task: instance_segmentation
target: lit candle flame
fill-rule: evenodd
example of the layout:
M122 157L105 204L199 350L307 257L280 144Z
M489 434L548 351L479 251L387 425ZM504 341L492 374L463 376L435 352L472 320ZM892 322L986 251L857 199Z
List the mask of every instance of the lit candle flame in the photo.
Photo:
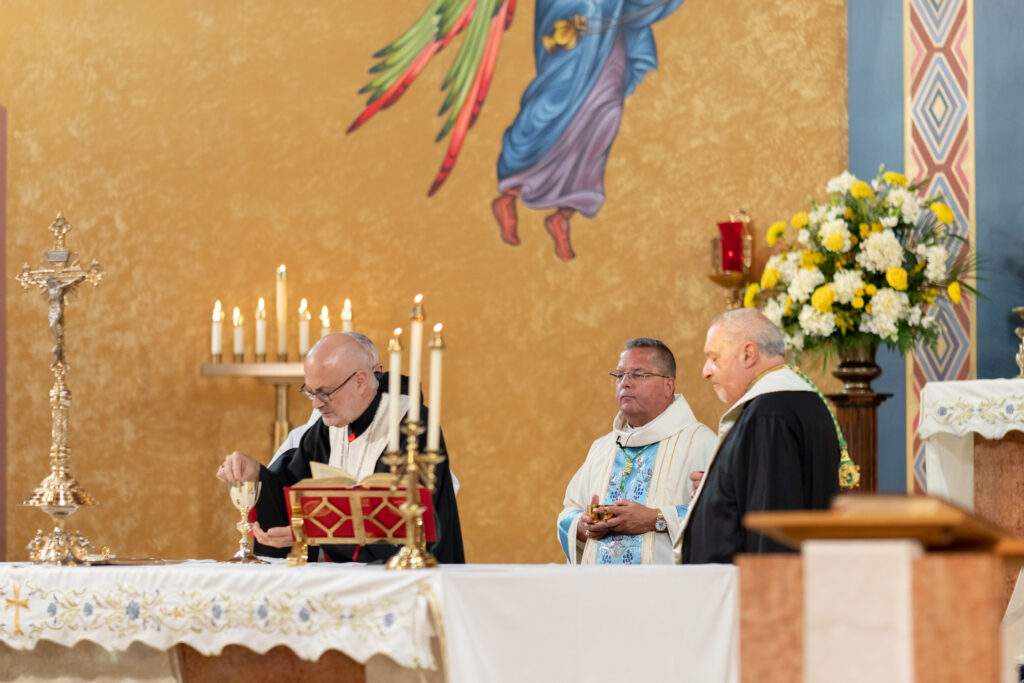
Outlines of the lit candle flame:
M265 301L263 297L258 298L258 303L256 313L256 320L266 320L266 312Z
M304 316L308 311L308 302L307 298L301 298L298 310L300 316Z
M393 336L396 337L400 337L403 331L401 327L397 327L394 329Z
M423 294L421 293L417 294L414 298L414 304L418 304L422 303L423 299Z
M439 333L441 332L443 328L443 324L439 322L434 325L433 330L435 334Z
M280 278L284 278L286 274L286 267L284 264L280 264L277 270L277 276L280 280Z
M323 305L321 310L320 319L322 326L327 327L330 325L330 320L329 311L327 305Z
M215 302L212 318L212 322L223 322L225 314L224 313L221 301L218 298Z
M349 298L345 298L343 304L341 315L341 320L346 321L352 321L352 307L351 302Z
M233 309L232 322L233 320L233 326L238 327L242 325L244 321L243 317L238 306L235 306Z

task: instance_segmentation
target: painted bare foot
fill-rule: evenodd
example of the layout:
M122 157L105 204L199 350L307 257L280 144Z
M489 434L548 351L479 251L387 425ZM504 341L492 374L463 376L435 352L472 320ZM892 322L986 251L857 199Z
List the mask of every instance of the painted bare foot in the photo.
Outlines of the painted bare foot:
M492 201L491 208L500 228L501 239L509 245L516 246L520 244L517 228L516 194L507 191Z
M545 218L545 228L554 241L556 254L562 261L568 261L575 258L575 254L572 248L570 240L570 224L569 219L572 215L572 210L564 209L559 210Z

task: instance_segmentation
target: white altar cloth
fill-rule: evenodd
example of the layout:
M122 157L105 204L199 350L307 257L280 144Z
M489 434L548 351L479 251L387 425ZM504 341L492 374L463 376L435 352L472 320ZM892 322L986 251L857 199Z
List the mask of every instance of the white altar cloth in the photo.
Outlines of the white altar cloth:
M390 658L419 680L442 680L442 668L448 681L557 681L682 680L735 681L738 677L737 570L732 566L571 567L562 565L469 565L410 572L389 572L380 567L313 564L302 568L190 562L176 565L144 567L49 568L22 564L0 564L0 604L13 605L1 614L0 643L15 650L30 650L42 639L70 648L79 642L94 642L112 652L126 651L133 642L166 651L183 642L204 654L218 654L226 645L242 645L261 653L281 644L308 660L331 648L365 664L374 654ZM373 657L367 679L381 678L380 657ZM444 662L434 660L431 638L439 640Z
M15 650L31 650L40 639L71 647L82 641L91 641L112 652L125 651L134 642L165 651L183 643L206 655L217 655L226 645L241 645L260 653L282 644L304 659L315 660L326 650L335 649L362 663L377 653L385 655L404 667L432 669L436 666L430 647L431 628L428 616L428 599L420 588L430 577L424 572L387 572L381 567L342 568L318 563L298 569L280 563L269 565L237 565L199 561L165 566L106 566L82 568L40 567L29 564L0 564L0 600L6 607L0 629L0 641Z
M995 379L939 382L929 382L922 388L918 432L925 445L926 483L929 494L943 497L969 510L974 510L974 433L989 439L1000 439L1012 430L1024 431L1024 379Z

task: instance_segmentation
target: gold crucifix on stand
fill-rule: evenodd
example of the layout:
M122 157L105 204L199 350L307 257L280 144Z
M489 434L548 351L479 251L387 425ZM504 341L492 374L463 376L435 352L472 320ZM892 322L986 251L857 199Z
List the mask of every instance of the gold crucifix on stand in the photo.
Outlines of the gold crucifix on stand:
M45 252L43 265L32 270L26 262L17 278L24 290L34 286L41 290L48 302L48 322L53 340L51 370L54 376L54 383L49 393L52 421L49 474L23 504L40 508L52 518L54 527L48 534L39 529L28 546L31 561L38 563L60 565L89 565L89 541L79 533L64 531L65 520L81 506L94 504L94 499L82 489L71 473L70 450L67 437L71 394L66 381L68 366L65 362L64 337L64 314L67 297L84 281L97 286L104 274L95 259L86 270L81 267L76 255L66 247L66 236L73 226L59 213L49 228L55 239L53 248Z

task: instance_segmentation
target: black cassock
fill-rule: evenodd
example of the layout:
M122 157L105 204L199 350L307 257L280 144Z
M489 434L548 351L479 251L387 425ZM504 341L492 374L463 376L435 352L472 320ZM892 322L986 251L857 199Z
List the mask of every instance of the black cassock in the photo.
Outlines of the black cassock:
M302 437L298 448L286 451L268 467L260 466L261 495L257 503L257 519L263 529L290 525L289 514L283 489L311 476L310 461L328 464L330 456L329 430L321 418L309 428ZM427 548L442 563L465 563L459 517L448 458L435 468L436 482L433 498L438 539ZM362 547L351 545L330 545L320 546L332 561L343 562L357 561L372 563L384 562L398 550L398 546L387 544L369 544ZM360 435L370 426L381 403L381 396L387 382L385 375L378 374L379 386L377 394L366 411L349 425L350 431ZM285 557L289 548L275 548L256 543L256 553L268 556ZM386 472L390 469L378 458L374 472ZM309 546L309 559L315 562L317 546ZM421 420L424 425L427 421L427 409L421 406ZM426 446L425 435L420 435L419 446L422 453ZM443 432L440 441L442 452L447 452Z
M838 492L839 445L831 415L821 398L814 392L787 391L762 394L749 401L721 444L705 477L706 481L684 532L682 559L683 564L730 563L738 553L788 552L789 548L742 527L742 517L747 511L825 509Z

